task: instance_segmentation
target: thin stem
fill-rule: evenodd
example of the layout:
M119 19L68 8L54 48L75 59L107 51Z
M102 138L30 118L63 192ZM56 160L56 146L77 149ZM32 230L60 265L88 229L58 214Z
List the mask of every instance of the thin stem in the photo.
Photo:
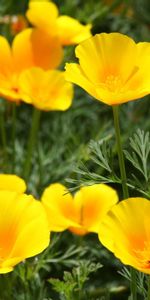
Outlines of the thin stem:
M39 127L41 111L35 108L33 109L32 122L31 127L29 135L28 143L27 148L26 158L24 167L23 172L23 176L26 181L28 181L28 180L30 173L32 161L32 155L34 148L36 142L37 134Z
M6 130L4 116L3 112L1 112L0 115L0 129L1 139L4 155L4 165L6 168L8 161L8 159L7 146Z
M148 275L148 287L147 300L150 300L150 275Z
M120 130L119 119L119 107L117 106L113 106L114 125L115 129L116 139L118 155L120 171L122 184L123 194L124 199L128 198L129 196L126 173L124 158L123 151L122 147ZM131 290L132 300L137 300L137 295L136 276L136 272L132 267L131 269L131 284L130 286Z
M16 130L16 103L13 103L12 110L12 133L11 137L12 143L12 172L14 172L15 164L15 146Z
M131 292L132 297L131 300L137 300L137 290L136 277L136 273L135 269L131 267L130 270L131 278L131 282L130 286Z
M121 140L120 128L119 121L119 107L117 106L113 106L114 125L115 129L116 139L118 154L119 164L121 177L123 193L124 198L128 198L129 196L128 188L127 184L127 180L125 167L124 158L122 147Z

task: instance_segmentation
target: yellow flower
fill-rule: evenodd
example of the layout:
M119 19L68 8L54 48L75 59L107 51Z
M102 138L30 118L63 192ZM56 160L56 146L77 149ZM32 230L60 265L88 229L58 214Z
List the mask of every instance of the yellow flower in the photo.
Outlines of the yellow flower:
M114 253L116 257L120 259L123 263L129 265L142 272L150 274L150 234L149 230L150 210L150 201L146 199L142 198L130 198L120 202L120 203L116 205L110 210L105 218L101 224L101 226L99 229L99 238L102 244L107 248Z
M62 57L62 49L58 38L54 37L50 37L46 34L37 29L26 29L17 35L14 39L11 48L8 42L4 37L0 36L0 63L1 67L0 72L0 95L10 100L15 101L19 101L20 97L18 83L21 72L27 69L34 67L39 67L46 70L54 68L58 66L61 61Z
M0 174L0 191L5 190L14 191L18 193L24 193L26 189L26 185L23 179L13 174Z
M24 102L34 105L38 109L47 111L52 110L61 110L63 111L69 108L72 102L73 94L73 88L72 84L67 82L65 79L64 72L56 70L45 71L39 68L32 68L21 73L19 87L21 98Z
M70 194L64 186L58 183L55 183L46 188L41 199L47 214L49 223L49 229L52 231L62 231L66 229L70 229L74 233L81 235L85 234L89 232L93 232L97 233L101 222L110 208L119 201L118 200L117 192L110 187L104 184L97 184L90 186L83 187L76 193L74 197Z
M63 45L77 44L91 36L91 26L90 24L86 25L82 25L80 22L73 18L65 15L59 16L59 12L56 5L52 2L46 1L30 1L29 4L29 8L26 15L27 15L28 20L35 26L46 32L50 35L54 35L59 37L62 44Z
M79 64L72 63L66 65L66 79L71 82L77 84L85 90L91 95L97 99L109 105L115 105L138 99L150 93L150 82L149 71L150 65L150 43L140 43L136 44L132 39L125 35L118 33L111 33L109 34L104 33L93 36L76 47L76 57L79 58Z
M34 256L41 252L48 246L49 242L49 232L46 214L40 202L35 200L32 196L12 191L0 190L0 255L0 273L6 273L12 271L15 265L27 258Z

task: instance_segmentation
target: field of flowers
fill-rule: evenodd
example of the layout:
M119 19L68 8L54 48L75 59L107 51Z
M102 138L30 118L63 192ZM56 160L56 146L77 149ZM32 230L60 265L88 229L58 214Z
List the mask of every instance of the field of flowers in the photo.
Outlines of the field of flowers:
M150 134L150 107L149 103L150 85L150 4L149 0L24 0L0 0L0 7L0 300L150 300Z

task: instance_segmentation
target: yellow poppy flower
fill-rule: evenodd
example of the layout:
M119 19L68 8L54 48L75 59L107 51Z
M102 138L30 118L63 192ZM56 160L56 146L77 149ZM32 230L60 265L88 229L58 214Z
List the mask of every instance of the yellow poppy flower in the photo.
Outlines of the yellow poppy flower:
M104 184L97 184L90 186L82 187L73 197L62 184L57 183L51 185L47 188L45 190L42 197L42 202L47 214L49 223L49 227L51 231L62 231L68 229L77 234L81 235L85 234L89 232L93 232L97 233L101 222L110 208L119 201L118 200L117 192L110 187ZM55 219L54 216L58 216Z
M34 256L41 252L48 246L49 242L49 232L46 214L40 202L36 200L30 195L22 194L12 191L4 191L0 190L0 255L0 273L6 273L12 271L15 265L27 258Z
M56 70L45 71L39 68L32 68L23 72L20 77L19 88L21 99L25 102L33 105L38 109L47 111L52 110L59 110L63 111L69 108L72 102L73 94L73 88L72 84L67 82L65 78L64 72Z
M23 179L13 174L0 174L0 191L3 190L16 191L14 192L20 193L24 193L26 189L26 185Z
M77 84L98 100L109 105L115 105L138 99L150 93L150 79L148 70L150 66L150 43L140 43L136 44L132 39L125 35L118 33L111 33L109 34L104 33L93 36L76 47L76 56L79 60L79 64L72 63L66 65L66 79L71 82Z
M38 28L39 28L46 32L50 35L58 36L59 37L62 44L63 45L67 45L76 44L90 37L91 35L91 26L90 24L86 25L82 25L80 22L73 18L68 16L64 15L59 16L59 12L57 7L53 2L45 1L30 1L29 4L29 8L27 11L26 15L28 19L31 23L32 24Z
M101 224L101 226L99 229L99 238L102 244L107 248L114 253L114 255L118 258L125 264L129 265L142 272L150 274L150 235L149 230L150 208L150 201L146 199L142 198L130 198L120 202L120 203L116 205L110 210L105 218Z
M41 32L41 30L35 29L26 29L17 35L14 39L11 48L8 42L4 37L0 36L0 63L1 67L0 72L0 95L5 97L13 101L19 101L20 97L18 83L21 72L27 69L34 67L39 67L46 70L54 68L58 66L62 58L62 49L58 38L53 37L49 37L46 33Z

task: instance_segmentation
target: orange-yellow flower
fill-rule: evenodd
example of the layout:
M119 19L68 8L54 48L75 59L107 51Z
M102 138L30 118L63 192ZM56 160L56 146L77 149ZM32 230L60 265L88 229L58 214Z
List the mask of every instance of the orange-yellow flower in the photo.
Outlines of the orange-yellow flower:
M24 193L26 189L26 185L23 179L13 174L0 174L0 191L5 190L14 191L21 194L22 193Z
M36 0L38 1L30 1L29 4L29 8L26 15L27 15L28 20L35 26L39 28L44 31L48 32L50 35L54 35L59 37L62 44L63 45L77 44L91 36L91 26L90 24L86 25L82 25L80 22L73 18L65 15L59 16L59 12L57 7L53 2L45 1L40 1Z
M115 254L116 257L120 259L123 263L131 266L145 273L150 274L150 233L149 229L150 213L150 201L146 199L142 198L130 198L120 202L120 203L116 205L110 210L105 218L101 224L101 226L99 229L99 238L103 245Z
M69 108L72 102L73 94L73 88L72 84L67 82L65 78L64 72L56 70L45 71L39 68L32 68L21 73L19 87L21 98L25 102L33 105L38 109L47 111L52 110L59 110L63 111Z
M62 57L62 49L59 41L57 37L51 37L37 29L31 29L31 28L23 31L17 35L14 39L11 48L8 42L4 37L0 36L0 66L1 64L0 73L0 95L5 97L13 101L19 101L20 99L19 88L18 83L21 72L27 69L34 67L39 67L46 70L54 68L58 66L61 61Z
M32 196L21 193L15 192L11 190L0 190L0 273L6 273L12 271L15 265L27 258L34 256L41 252L48 246L49 242L49 232L46 214L40 202L34 199Z
M99 231L99 227L106 214L111 207L118 202L118 197L116 191L110 187L104 184L97 184L90 186L82 187L73 197L67 190L64 186L58 183L55 183L46 188L42 196L42 203L46 211L48 217L49 227L50 231L62 231L66 229L70 229L74 233L81 235L85 234L89 232L93 232L97 233Z
M150 93L150 78L149 74L150 62L150 43L145 42L136 44L132 39L125 35L118 33L111 33L109 34L103 33L93 36L76 47L76 56L79 60L79 64L72 63L66 65L66 79L78 85L88 92L91 95L97 99L109 105L115 105L138 99Z

